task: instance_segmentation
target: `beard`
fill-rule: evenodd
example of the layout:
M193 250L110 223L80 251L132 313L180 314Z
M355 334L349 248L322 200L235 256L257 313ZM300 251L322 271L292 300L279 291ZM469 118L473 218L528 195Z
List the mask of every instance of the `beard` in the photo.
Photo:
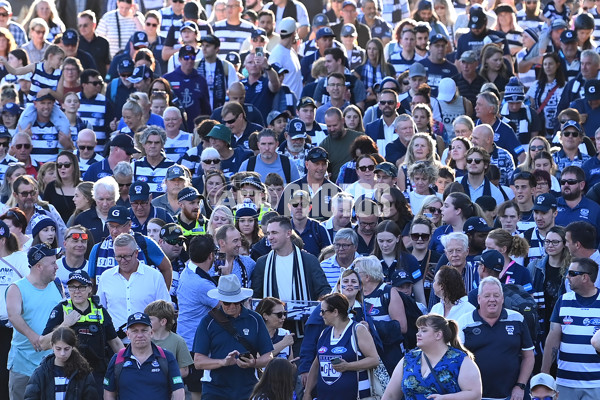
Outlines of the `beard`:
M575 189L577 190L570 190L570 192L568 193L563 193L563 198L570 201L573 200L575 200L580 197L581 193L581 190L579 189Z

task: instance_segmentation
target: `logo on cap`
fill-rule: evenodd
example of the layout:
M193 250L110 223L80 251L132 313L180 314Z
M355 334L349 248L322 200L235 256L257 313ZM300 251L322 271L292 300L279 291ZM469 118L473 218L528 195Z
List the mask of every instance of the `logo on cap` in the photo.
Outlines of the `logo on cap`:
M589 86L588 91L590 93L595 93L595 87L593 86Z
M142 187L140 186L136 186L135 189L135 193L137 194L141 194L142 190Z
M472 19L473 22L478 22L478 16L473 16Z
M543 196L539 196L537 200L537 204L542 204L545 199Z
M302 129L302 124L300 122L296 122L294 125L295 129L299 131Z
M487 226L487 221L486 223L485 219L481 218L479 218L479 220L482 224L486 224Z
M112 211L111 215L115 217L121 216L120 215L120 210L116 209Z
M135 319L141 319L142 317L142 313L135 313L134 316Z
M5 232L5 229L2 227L0 227L0 236L4 236Z
M164 236L166 232L166 229L164 228L162 228L160 234L160 236Z

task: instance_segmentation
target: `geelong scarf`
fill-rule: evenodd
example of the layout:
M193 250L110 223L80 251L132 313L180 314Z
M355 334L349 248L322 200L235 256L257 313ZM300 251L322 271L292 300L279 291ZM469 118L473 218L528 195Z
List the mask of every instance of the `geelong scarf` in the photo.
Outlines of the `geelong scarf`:
M310 300L301 252L297 246L293 246L293 265L287 266L285 267L292 268L292 299L282 299L283 301L294 300ZM263 293L264 297L279 297L277 288L276 265L276 253L272 250L268 255L266 260L264 280L263 281Z
M213 84L213 109L219 108L224 105L226 97L227 80L225 76L224 67L222 60L217 59L215 67L215 72ZM204 77L206 77L206 63L205 59L202 59L199 64L198 68L198 72Z

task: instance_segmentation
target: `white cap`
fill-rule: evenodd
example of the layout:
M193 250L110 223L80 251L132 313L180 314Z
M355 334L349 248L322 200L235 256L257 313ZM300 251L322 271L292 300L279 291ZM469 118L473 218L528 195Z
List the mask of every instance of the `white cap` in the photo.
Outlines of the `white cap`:
M447 102L451 102L456 94L456 84L454 80L450 78L443 78L440 82L438 88L438 94L437 99Z
M532 377L530 381L530 388L532 389L537 386L544 386L551 390L556 391L557 389L556 382L554 378L550 375L545 373L539 373Z
M289 35L293 34L296 30L297 28L297 24L295 19L291 17L286 17L280 21L278 25L280 35Z

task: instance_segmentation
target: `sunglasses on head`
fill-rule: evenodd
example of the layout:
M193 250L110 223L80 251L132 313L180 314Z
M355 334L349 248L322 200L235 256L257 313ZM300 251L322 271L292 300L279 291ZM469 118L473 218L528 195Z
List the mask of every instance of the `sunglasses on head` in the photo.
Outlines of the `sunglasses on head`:
M71 167L72 165L72 163L68 162L66 163L57 163L57 169L63 169L63 168L67 169Z
M430 239L431 235L426 233L412 233L410 236L413 241L419 241L417 240L427 241Z
M467 158L466 161L469 164L476 163L474 164L479 165L483 160L484 159L479 159Z
M16 149L20 149L19 150L23 148L25 149L29 149L31 148L31 144L26 143L24 144L17 144L15 145Z
M579 132L575 131L563 131L562 134L562 136L568 137L573 136L575 138L579 136Z
M358 169L363 172L370 171L374 171L375 167L375 165L371 164L373 165L363 166L359 166Z
M78 240L80 239L84 240L88 240L88 234L86 233L73 233L68 236L68 237L74 240Z
M581 181L577 179L561 179L559 182L561 186L564 185L568 184L569 185L574 185L579 183Z

